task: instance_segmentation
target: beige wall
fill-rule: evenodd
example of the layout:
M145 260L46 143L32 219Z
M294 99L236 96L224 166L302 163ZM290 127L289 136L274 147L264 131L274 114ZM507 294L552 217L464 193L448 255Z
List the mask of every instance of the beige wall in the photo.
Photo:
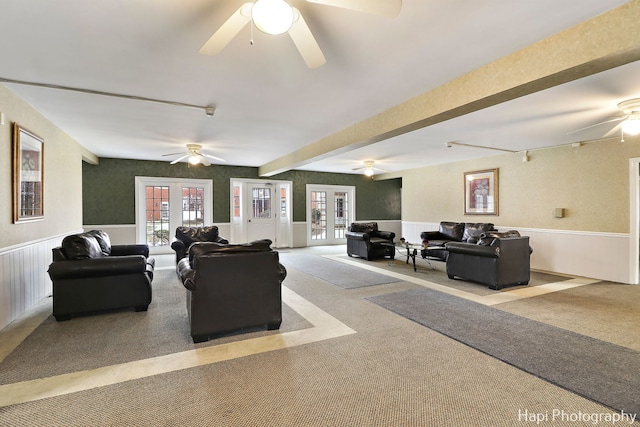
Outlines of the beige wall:
M431 222L436 223L442 220L466 222L492 222L500 226L621 233L630 233L629 206L629 159L640 157L640 137L626 137L626 142L612 140L590 143L577 148L568 146L530 152L528 163L522 163L522 154L502 154L485 158L411 170L403 173L402 221ZM463 172L499 168L499 216L463 215ZM553 208L566 208L566 217L561 219L553 218Z
M30 106L4 86L0 84L0 112L4 113L4 125L0 125L0 207L0 250L25 242L31 242L82 228L82 157L96 158ZM14 121L44 139L44 208L45 218L41 221L13 224L12 211L12 135Z

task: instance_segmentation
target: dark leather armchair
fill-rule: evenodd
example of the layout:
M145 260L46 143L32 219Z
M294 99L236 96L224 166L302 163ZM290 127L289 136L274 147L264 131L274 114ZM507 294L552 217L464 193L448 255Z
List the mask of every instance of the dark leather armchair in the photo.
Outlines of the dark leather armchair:
M487 285L492 289L497 290L507 286L520 285L528 285L530 278L530 255L532 251L529 245L529 237L520 236L517 231L502 233L486 233L482 235L477 244L452 242L445 245L449 254L446 263L447 276L451 279L457 277Z
M175 238L171 244L172 249L176 252L176 263L188 255L190 245L196 242L211 242L227 244L229 241L219 236L219 231L217 226L193 227L180 226L176 228Z
M270 248L271 240L261 240L255 242L233 245L201 242L192 244L188 258L184 258L177 264L177 272L186 290L186 301L190 327L190 333L195 343L205 341L232 332L253 328L279 329L282 319L281 284L286 276L286 269L279 262L279 253Z
M67 320L76 315L106 310L132 307L137 311L146 311L152 299L152 284L154 265L154 260L148 257L149 250L147 245L112 245L106 232L99 230L94 230L65 237L60 247L53 248L53 261L50 265L48 272L53 284L53 314L57 321Z
M367 223L352 223L345 235L347 242L347 253L350 257L354 255L369 260L388 256L394 259L395 251L393 246L395 236L394 232L379 230L377 222L371 222Z

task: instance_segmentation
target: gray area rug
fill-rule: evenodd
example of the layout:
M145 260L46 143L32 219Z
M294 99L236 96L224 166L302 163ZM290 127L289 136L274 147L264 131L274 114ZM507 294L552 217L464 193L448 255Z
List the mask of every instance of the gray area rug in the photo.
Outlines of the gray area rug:
M280 262L287 268L291 267L345 289L350 289L383 284L398 282L399 280L395 278L366 270L339 262L314 255L304 254L289 254L285 253L280 255Z
M283 321L279 331L254 330L225 336L202 343L194 344L189 334L189 320L187 315L185 290L173 270L155 270L152 301L147 312L134 312L132 308L72 318L68 321L58 322L51 315L23 341L19 346L0 363L0 384L5 384L46 377L144 359L234 341L308 328L313 326L296 312L283 303Z
M520 369L615 410L633 414L640 414L640 400L637 395L640 388L640 352L509 313L490 307L428 289L416 289L367 298L382 307L396 313Z

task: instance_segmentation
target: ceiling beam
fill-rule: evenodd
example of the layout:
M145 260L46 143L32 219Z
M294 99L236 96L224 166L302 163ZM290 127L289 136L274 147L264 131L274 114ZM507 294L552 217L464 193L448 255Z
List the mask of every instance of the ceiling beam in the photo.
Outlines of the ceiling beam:
M473 112L623 65L640 60L640 32L636 29L640 18L640 0L633 0L626 4L582 23L475 70L434 89L292 152L260 167L259 175L267 177L308 164Z

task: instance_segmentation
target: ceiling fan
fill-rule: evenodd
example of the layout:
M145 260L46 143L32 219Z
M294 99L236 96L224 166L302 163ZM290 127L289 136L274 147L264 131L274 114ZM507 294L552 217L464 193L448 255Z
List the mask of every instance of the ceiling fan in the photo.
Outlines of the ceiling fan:
M326 63L326 59L299 10L284 0L255 0L257 1L244 3L211 37L200 49L200 53L208 55L217 55L235 37L246 24L252 21L255 26L264 33L274 35L288 33L309 68L316 68ZM400 12L402 0L305 0L309 2L380 15L395 16Z
M621 130L622 136L622 141L624 141L624 134L632 135L636 135L640 134L640 98L636 98L620 102L617 106L622 115L618 117L569 132L571 134L605 124L620 121L617 125L604 135L603 138L607 138Z
M202 147L200 144L192 144L187 144L187 152L172 153L168 154L164 154L163 156L169 156L182 155L182 156L172 161L170 164L176 164L182 160L187 159L190 164L195 165L200 163L208 167L211 163L208 159L216 160L220 162L225 162L225 160L221 158L214 156L202 153L201 151Z
M364 161L364 166L353 168L354 171L364 169L364 175L368 176L369 177L373 176L375 172L373 171L378 171L387 173L392 171L375 167L374 166L375 162L372 160L366 160L368 161Z

